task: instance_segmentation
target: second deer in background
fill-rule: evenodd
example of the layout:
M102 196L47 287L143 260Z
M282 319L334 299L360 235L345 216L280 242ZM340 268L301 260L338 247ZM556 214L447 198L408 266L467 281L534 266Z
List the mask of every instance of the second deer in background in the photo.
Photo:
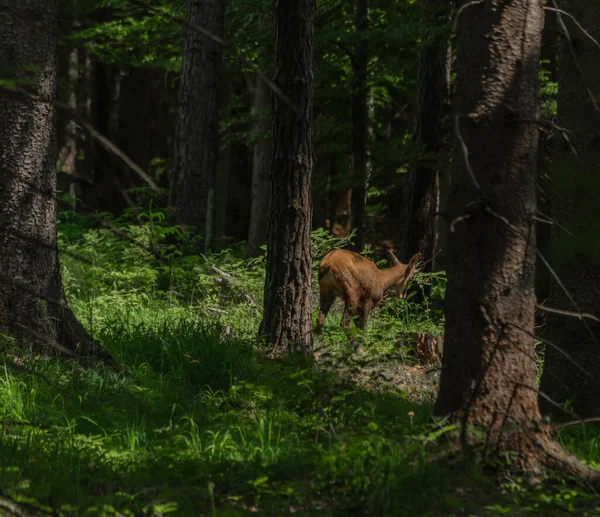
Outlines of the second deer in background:
M357 253L346 250L332 250L322 259L319 266L320 310L318 318L318 329L321 330L327 315L336 298L340 296L344 301L345 305L341 323L342 327L349 328L351 319L357 318L356 325L364 331L371 310L378 305L387 289L395 287L398 298L403 298L408 283L415 273L415 266L421 255L417 253L411 258L408 264L403 264L392 254L395 265L387 270L380 270L374 263Z

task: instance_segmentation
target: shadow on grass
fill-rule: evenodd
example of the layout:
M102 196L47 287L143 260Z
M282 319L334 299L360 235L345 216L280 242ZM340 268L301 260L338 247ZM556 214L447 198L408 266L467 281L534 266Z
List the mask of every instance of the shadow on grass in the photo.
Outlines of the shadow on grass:
M330 370L317 370L311 362L296 356L280 362L261 359L252 345L233 339L222 339L219 327L172 320L155 327L115 321L98 336L129 370L121 374L101 366L86 369L70 362L36 361L27 366L50 380L48 384L37 375L6 373L0 378L0 405L3 421L0 449L0 482L6 495L37 508L39 515L166 515L243 515L257 510L272 515L293 512L306 515L410 515L496 514L489 501L490 487L470 461L446 459L443 429L430 425L431 407L411 404L400 392L381 394L360 387ZM508 498L508 508L523 504L521 499ZM495 500L506 501L496 490Z

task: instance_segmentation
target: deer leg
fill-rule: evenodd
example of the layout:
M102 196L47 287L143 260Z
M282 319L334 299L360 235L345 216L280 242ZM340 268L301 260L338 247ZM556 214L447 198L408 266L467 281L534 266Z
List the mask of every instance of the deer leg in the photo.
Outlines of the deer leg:
M321 332L323 328L325 320L331 307L335 300L335 296L329 296L322 294L320 296L320 310L317 321L317 328L318 332Z
M364 302L359 313L359 316L357 320L357 326L365 332L370 313L373 307L373 301L369 298L364 301Z
M352 304L350 300L345 300L345 306L344 311L341 322L341 326L347 331L349 330L350 326L352 320L354 320L360 310L358 304ZM356 347L354 336L348 332L347 335L349 341L352 345Z

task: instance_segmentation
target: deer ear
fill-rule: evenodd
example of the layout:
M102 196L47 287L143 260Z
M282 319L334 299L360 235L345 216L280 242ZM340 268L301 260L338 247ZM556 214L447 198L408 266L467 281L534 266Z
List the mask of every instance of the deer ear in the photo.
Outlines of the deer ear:
M418 252L416 254L412 256L409 262L408 267L410 268L414 267L417 262L420 258L422 253Z
M417 262L421 256L421 252L419 252L412 256L411 258L408 265L407 266L405 274L405 281L408 281L416 272L416 271L415 267Z
M396 266L396 265L400 264L400 261L396 256L391 250L388 250L389 255L392 266Z

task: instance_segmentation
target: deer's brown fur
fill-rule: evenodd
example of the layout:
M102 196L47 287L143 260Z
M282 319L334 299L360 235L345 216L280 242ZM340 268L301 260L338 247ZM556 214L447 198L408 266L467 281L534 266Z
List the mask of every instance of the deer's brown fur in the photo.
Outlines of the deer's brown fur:
M335 299L339 296L344 300L345 306L341 324L344 328L348 328L352 319L357 316L356 325L364 330L371 310L378 305L387 289L395 286L398 298L403 298L407 283L415 273L415 266L421 254L417 253L410 260L408 264L403 264L392 254L396 265L386 270L380 270L374 263L355 252L344 250L333 250L322 259L319 267L320 311L318 318L318 329L322 328L327 315Z

